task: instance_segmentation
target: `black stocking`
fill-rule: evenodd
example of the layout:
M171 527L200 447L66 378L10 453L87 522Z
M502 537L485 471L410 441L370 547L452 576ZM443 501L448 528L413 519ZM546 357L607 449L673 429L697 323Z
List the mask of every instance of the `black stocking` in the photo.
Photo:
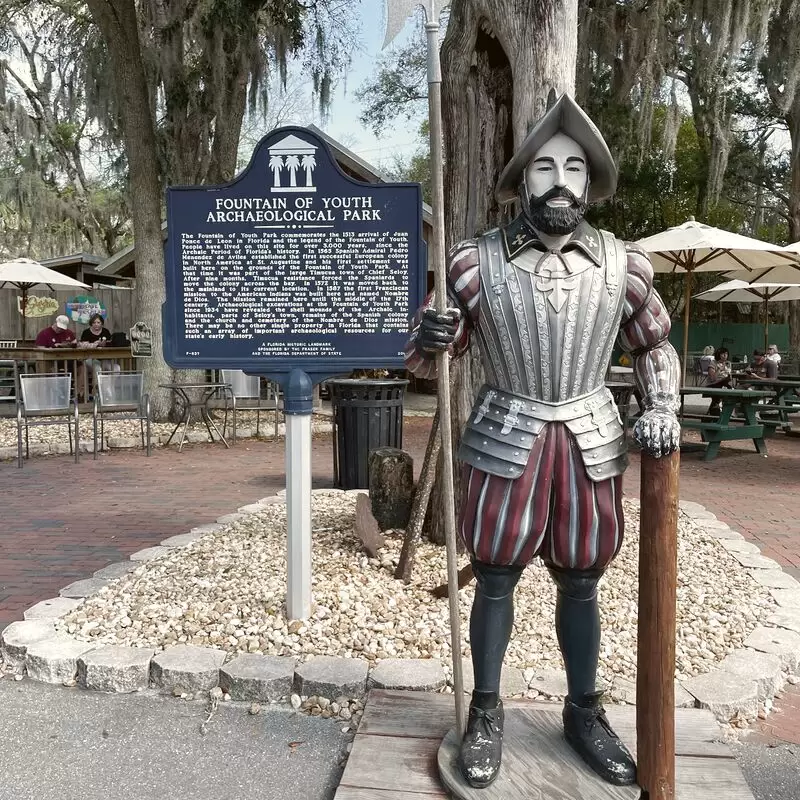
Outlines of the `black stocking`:
M512 630L514 617L513 592L522 572L523 567L490 565L480 562L472 562L477 584L470 620L470 636L475 689L472 700L473 704L491 710L497 705L503 661Z
M578 705L582 704L583 697L595 691L597 667L599 655L601 629L597 597L597 585L603 570L564 570L548 566L550 573L558 588L555 623L560 648L565 665L570 699Z

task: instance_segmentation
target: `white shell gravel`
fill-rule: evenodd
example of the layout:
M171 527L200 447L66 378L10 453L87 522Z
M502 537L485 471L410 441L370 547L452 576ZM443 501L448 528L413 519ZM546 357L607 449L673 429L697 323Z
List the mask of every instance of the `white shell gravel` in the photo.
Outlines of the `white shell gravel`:
M142 446L140 424L137 420L115 419L113 415L106 415L104 434L106 439L129 440L138 447ZM67 446L69 441L66 424L65 425L37 426L29 428L29 439L30 445L42 444ZM16 419L0 419L0 447L17 447L17 428ZM256 423L256 413L241 409L237 414L238 435L255 435ZM151 423L151 439L153 447L165 443L175 427L175 423ZM259 421L259 433L262 438L271 438L274 434L274 411L261 411ZM91 444L93 437L93 422L91 414L80 414L80 436L82 442ZM330 418L316 413L312 418L312 430L326 431L330 429ZM189 425L187 431L202 434L208 439L208 431L201 421ZM221 431L224 414L215 410L212 415ZM180 429L172 439L171 445L177 445L180 439ZM284 435L284 425L281 421L279 425L279 435ZM231 427L232 423L229 417L228 424L228 437L232 434Z
M401 532L389 534L379 559L367 558L353 532L355 493L318 489L313 495L313 611L311 619L287 622L285 615L285 505L270 505L190 544L147 562L90 597L56 624L86 641L163 648L182 643L240 652L299 656L327 655L364 658L374 663L383 658L440 658L449 673L449 619L447 599L434 599L428 590L446 580L445 549L423 541L418 548L412 583L407 586L392 577L402 542ZM771 597L714 539L681 512L679 520L679 565L677 625L677 678L682 679L706 672L741 643L776 606ZM638 577L638 503L625 499L627 533L623 548L599 586L603 630L599 677L608 686L618 679L635 680ZM554 630L555 590L545 568L538 561L525 571L516 591L515 624L505 663L526 670L527 675L563 667ZM464 655L469 654L468 617L474 591L474 583L460 592Z

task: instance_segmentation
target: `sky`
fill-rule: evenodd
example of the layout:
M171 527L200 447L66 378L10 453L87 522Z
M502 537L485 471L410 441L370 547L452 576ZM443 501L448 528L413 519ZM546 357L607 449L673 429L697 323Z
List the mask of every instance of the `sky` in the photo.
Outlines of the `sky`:
M366 79L375 74L382 49L385 31L385 0L361 0L359 12L360 26L360 43L353 55L351 67L344 79L340 81L334 94L328 120L315 120L315 124L372 165L390 164L394 155L411 156L420 147L420 140L417 134L422 119L410 122L403 118L396 121L378 138L360 123L358 119L362 109L355 96L356 91ZM418 34L419 20L411 17L392 45L402 45Z

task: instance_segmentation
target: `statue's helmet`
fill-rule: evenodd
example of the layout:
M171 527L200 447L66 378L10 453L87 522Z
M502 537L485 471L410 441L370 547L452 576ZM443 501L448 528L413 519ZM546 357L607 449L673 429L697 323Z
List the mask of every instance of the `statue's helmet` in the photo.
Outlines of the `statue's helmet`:
M616 190L617 178L617 169L609 149L601 133L588 116L569 95L563 94L534 125L520 147L501 173L496 189L497 200L503 205L517 198L526 167L539 149L557 133L562 132L577 142L584 150L588 160L589 184L587 202L594 203L611 197Z

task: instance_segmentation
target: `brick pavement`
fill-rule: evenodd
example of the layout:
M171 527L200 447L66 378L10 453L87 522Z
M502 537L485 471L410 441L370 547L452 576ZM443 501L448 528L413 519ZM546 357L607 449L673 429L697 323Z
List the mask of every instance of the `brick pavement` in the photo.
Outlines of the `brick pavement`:
M133 553L283 488L283 442L243 442L228 451L217 445L187 445L182 453L157 449L148 460L141 452L115 452L94 460L84 457L76 467L68 457L34 458L19 471L14 462L0 462L0 495L3 507L0 523L0 628L21 617L24 609L44 598L56 596L61 588ZM756 455L750 443L724 443L716 460L706 464L696 452L682 455L681 498L702 503L790 571L800 574L800 440L778 434L768 442L769 457ZM800 689L793 689L777 702L764 733L800 744ZM332 486L332 448L328 434L313 439L314 486ZM406 418L404 444L419 466L427 440L430 418ZM634 452L625 482L626 492L638 496L639 458Z

